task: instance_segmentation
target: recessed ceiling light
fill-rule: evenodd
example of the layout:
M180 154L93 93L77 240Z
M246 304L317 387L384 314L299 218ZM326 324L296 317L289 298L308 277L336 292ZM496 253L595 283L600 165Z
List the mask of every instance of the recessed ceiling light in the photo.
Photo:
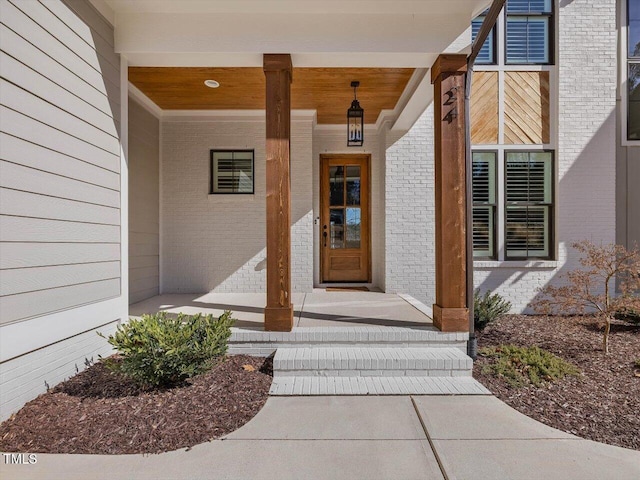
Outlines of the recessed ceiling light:
M206 80L205 79L204 84L208 87L213 88L217 88L221 85L217 81L210 79Z

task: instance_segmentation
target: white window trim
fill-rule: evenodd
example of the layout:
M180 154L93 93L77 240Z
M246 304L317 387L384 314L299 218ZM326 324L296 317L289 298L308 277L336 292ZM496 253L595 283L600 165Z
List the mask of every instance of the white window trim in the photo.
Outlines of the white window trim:
M619 31L621 36L619 43L620 47L619 56L619 91L620 105L619 112L620 116L621 136L621 146L640 146L640 140L628 140L627 136L628 122L627 116L628 112L627 70L628 66L628 32L627 9L627 0L618 0L618 6L620 27Z

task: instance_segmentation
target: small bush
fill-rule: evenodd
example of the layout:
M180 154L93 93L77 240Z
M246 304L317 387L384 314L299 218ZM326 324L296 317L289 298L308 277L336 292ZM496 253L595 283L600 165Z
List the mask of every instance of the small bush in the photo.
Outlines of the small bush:
M500 316L508 313L511 308L511 303L503 298L498 294L491 294L491 291L486 291L484 295L480 294L479 290L474 291L474 322L476 330L481 330L485 328L487 324L493 321Z
M180 313L176 318L168 317L165 311L151 315L144 315L139 319L131 319L128 323L119 325L116 332L106 340L119 352L122 358L120 362L106 362L107 367L119 372L145 386L167 386L175 384L209 369L216 358L223 356L226 352L233 322L230 311L226 311L218 318L209 315L198 314L191 316Z
M520 347L512 345L501 345L497 347L488 347L480 349L479 353L483 356L493 358L494 362L484 367L482 373L504 377L513 387L521 387L529 384L540 386L545 382L552 382L560 379L568 375L579 375L579 370L575 366L552 353L535 346L531 347Z

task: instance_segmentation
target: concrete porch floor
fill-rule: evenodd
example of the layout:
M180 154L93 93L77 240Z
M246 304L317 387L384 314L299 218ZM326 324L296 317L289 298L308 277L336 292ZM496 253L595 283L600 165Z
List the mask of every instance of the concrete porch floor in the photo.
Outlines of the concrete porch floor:
M378 326L411 327L423 328L432 326L429 308L409 296L375 292L353 291L327 291L323 289L314 289L313 293L293 293L294 327L357 327ZM204 294L167 294L156 296L130 306L130 317L160 311L191 314L200 313L219 315L225 310L231 310L237 320L235 328L263 330L266 293L206 293Z

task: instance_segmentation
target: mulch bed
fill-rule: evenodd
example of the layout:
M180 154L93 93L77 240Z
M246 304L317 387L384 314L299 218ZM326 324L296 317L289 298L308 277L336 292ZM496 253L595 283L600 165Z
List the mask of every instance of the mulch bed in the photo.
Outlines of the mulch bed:
M482 373L482 368L490 362L489 358L479 356L474 365L474 377L487 387L497 397L522 413L557 429L585 438L618 446L640 450L640 377L636 376L640 369L634 366L635 359L640 359L640 327L619 323L612 325L609 344L610 353L606 356L602 350L602 330L590 317L549 317L541 316L509 315L500 318L478 334L478 348L503 344L512 344L520 346L537 346L553 353L577 366L583 374L578 377L569 376L555 383L538 388L533 386L518 388L511 387L504 379Z
M158 453L196 445L222 436L236 430L256 415L266 401L272 378L272 360L240 355L227 357L210 371L187 381L182 385L171 388L146 390L108 369L101 363L97 363L30 402L0 426L0 452L112 454Z

